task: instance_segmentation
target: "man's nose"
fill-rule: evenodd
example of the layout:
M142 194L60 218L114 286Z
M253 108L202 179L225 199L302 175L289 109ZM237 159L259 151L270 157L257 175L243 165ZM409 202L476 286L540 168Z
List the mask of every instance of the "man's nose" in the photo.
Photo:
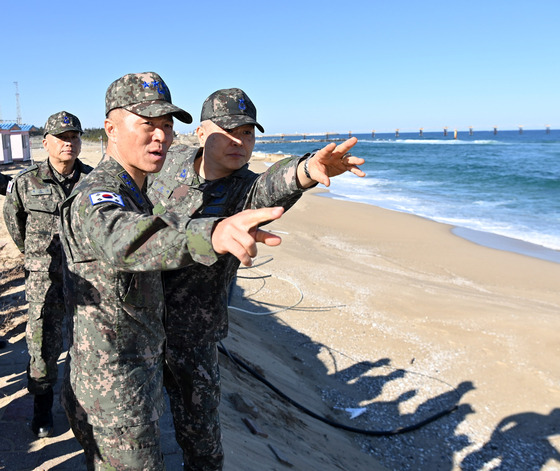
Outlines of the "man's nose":
M230 135L230 137L232 141L233 144L238 146L242 146L243 143L241 139L236 137L232 135Z
M155 129L154 134L154 139L162 142L166 140L167 136L164 130L163 129L158 127L158 128Z

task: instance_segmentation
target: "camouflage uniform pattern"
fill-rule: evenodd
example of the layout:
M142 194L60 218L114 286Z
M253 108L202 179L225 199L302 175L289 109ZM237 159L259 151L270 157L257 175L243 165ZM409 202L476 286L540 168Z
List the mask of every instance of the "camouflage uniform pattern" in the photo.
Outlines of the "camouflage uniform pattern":
M176 438L183 451L184 470L222 470L224 457L218 408L220 401L220 376L218 364L218 353L216 343L212 342L192 345L188 343L179 335L172 335L168 334L168 339L166 347L166 362L164 366L164 382L170 401L170 405L176 433Z
M65 111L61 111L52 115L48 118L44 128L44 137L48 134L56 135L61 134L67 131L75 131L81 133L83 133L79 119L74 115L70 113Z
M216 349L216 342L226 337L228 330L228 290L239 266L239 260L227 253L211 266L188 267L163 273L166 310L165 324L167 337L165 385L170 399L178 442L182 448L186 470L222 470L223 457L218 410L220 399L220 383ZM261 175L251 172L247 165L224 178L210 182L203 181L194 170L194 161L202 155L202 149L183 147L169 152L161 173L150 177L149 195L155 205L154 214L164 211L168 206L195 219L210 217L227 217L246 209L276 206L290 207L300 198L303 191L296 184L296 170L301 158L287 158L276 163Z
M92 449L92 439L101 453L104 464L109 469L137 469L127 463L145 448L152 450L154 463L161 459L159 446L153 448L153 438L145 434L118 444L108 438L117 428L126 437L133 437L132 432L158 421L164 409L163 386L163 347L165 336L163 325L163 291L160 271L179 268L195 261L206 265L214 263L218 257L211 246L211 231L217 219L211 218L194 220L168 212L152 215L152 205L144 193L116 160L106 155L95 170L79 185L61 207L62 241L68 262L69 303L74 313L73 343L70 349L70 388L92 427L94 436L82 437L84 450ZM73 429L87 432L87 425L73 423ZM119 464L109 461L121 455L128 462ZM130 453L119 455L121 448L128 448ZM77 407L69 407L66 412L69 416ZM68 397L64 399L67 405L75 399Z
M25 254L26 296L29 305L26 332L28 350L30 357L28 372L28 390L34 394L40 394L53 387L57 379L57 360L63 349L63 323L65 315L62 274L62 248L58 232L59 224L59 206L73 186L93 169L77 159L75 163L74 172L65 179L52 169L48 160L26 168L15 177L7 194L4 206L4 218L8 231L19 250Z
M105 107L106 115L112 110L118 108L122 108L133 113L148 117L157 117L166 114L171 114L178 119L188 124L192 122L192 118L189 113L172 104L171 94L169 89L163 80L157 73L151 72L145 72L137 74L128 74L114 81L109 87L106 93L106 105Z
M260 131L264 133L264 128L256 121L257 111L253 103L243 90L236 88L219 90L210 95L203 104L201 115L201 121L210 120L224 129L231 130L242 125L249 124L255 125Z

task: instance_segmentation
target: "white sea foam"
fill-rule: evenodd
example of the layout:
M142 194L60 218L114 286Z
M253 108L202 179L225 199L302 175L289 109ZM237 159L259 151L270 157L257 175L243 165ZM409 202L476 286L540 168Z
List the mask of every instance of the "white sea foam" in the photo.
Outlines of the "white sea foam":
M378 139L367 141L361 141L361 144L373 145L378 144L404 144L419 145L417 144L426 145L492 145L496 144L503 145L505 144L492 140L472 140L450 139L404 139L396 138L394 139Z
M479 132L477 138L461 133L459 139L445 138L439 133L425 133L421 139L418 134L404 133L398 138L385 134L372 139L370 135L356 136L360 139L352 152L366 160L363 169L368 175L364 178L359 178L349 172L332 179L329 189L331 196L374 205L415 215L469 229L522 240L560 251L560 159L560 132L554 130L549 136L543 132L505 133ZM300 140L300 143L283 143L260 147L272 152L279 150L296 155L315 149L314 144Z

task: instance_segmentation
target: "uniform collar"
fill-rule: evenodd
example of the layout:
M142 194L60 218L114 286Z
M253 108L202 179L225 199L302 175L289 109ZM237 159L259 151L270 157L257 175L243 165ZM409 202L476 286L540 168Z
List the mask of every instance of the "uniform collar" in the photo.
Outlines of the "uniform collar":
M107 171L115 176L121 186L125 188L128 194L135 200L138 205L146 207L151 207L142 190L138 186L131 176L117 160L106 154L105 165Z

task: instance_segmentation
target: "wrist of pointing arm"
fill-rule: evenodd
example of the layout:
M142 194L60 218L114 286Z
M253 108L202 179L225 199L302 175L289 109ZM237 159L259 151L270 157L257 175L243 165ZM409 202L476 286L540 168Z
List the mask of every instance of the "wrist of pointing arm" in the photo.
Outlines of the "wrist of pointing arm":
M310 173L309 166L311 159L315 156L315 152L311 153L303 156L298 166L297 171L298 186L303 189L308 189L317 185L319 183L312 178Z

